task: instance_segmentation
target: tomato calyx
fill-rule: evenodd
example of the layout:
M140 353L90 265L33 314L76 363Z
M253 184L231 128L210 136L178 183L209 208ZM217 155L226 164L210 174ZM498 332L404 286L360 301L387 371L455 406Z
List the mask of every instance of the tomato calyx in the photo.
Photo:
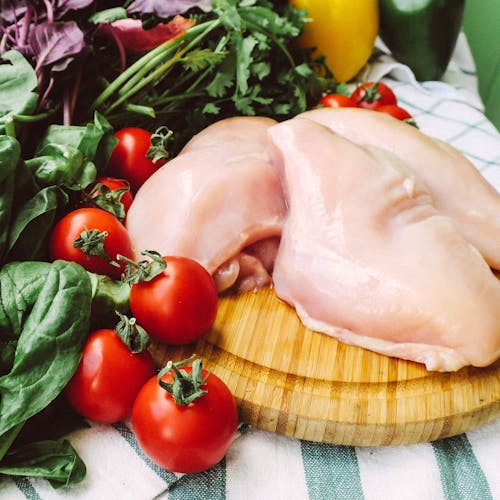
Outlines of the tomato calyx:
M364 102L373 103L381 99L382 95L379 91L379 86L378 81L371 86L367 86L363 87L363 94L357 103Z
M126 262L127 264L125 271L122 277L122 281L130 284L134 284L151 281L154 278L163 272L167 268L167 263L163 258L160 253L152 250L145 250L140 253L150 258L149 260L145 259L138 262L135 262L121 255L117 255L117 259Z
M150 338L146 332L137 322L135 317L130 318L124 314L120 313L119 311L115 311L120 319L115 328L116 332L124 343L134 355L146 350L150 342Z
M167 148L168 143L173 139L173 131L165 126L160 126L151 136L151 145L146 155L147 158L155 163L161 160L165 160L169 158L170 154Z
M202 361L198 358L193 360L194 356L178 362L169 361L165 366L158 374L158 382L160 386L172 396L177 404L185 407L208 392L206 389L202 389L202 386L205 382L209 374L207 373L203 378ZM163 376L169 372L173 372L171 384L162 380ZM189 372L182 369L191 361L191 369Z
M92 204L99 208L110 212L122 222L124 221L126 213L124 205L120 200L123 194L131 190L129 187L113 190L104 184L102 183L97 183L89 193L84 193L84 202Z
M120 267L119 263L114 260L108 255L104 249L104 244L105 240L108 235L107 231L100 232L97 228L90 230L85 230L81 232L78 238L74 240L73 247L80 249L88 256L98 256L100 257L110 264L116 267Z

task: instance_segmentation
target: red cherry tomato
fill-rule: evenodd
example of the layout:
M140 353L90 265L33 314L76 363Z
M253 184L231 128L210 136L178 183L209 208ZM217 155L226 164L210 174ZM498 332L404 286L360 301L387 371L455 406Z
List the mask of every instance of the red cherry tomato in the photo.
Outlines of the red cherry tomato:
M210 329L215 319L218 305L218 295L213 279L206 269L197 262L191 259L183 257L164 257L167 264L166 269L151 280L133 284L130 293L130 308L137 321L151 337L169 344L187 344L197 340Z
M103 195L101 189L95 189L98 184L102 184L108 188L113 192L126 189L126 191L121 194L118 199L123 205L125 213L127 212L133 201L133 196L130 190L130 186L126 180L110 177L100 177L90 186L85 191L85 195L92 204L92 200ZM101 205L100 208L107 209L102 206Z
M354 107L356 106L352 99L348 96L341 94L334 93L332 94L328 94L324 96L320 99L318 103L320 106L336 108L347 107Z
M165 163L165 159L154 162L146 157L151 145L151 138L152 134L146 130L134 127L130 127L116 131L115 136L119 142L115 147L110 157L107 168L107 175L126 180L130 183L132 193L135 193L150 176L161 166Z
M135 401L132 412L132 427L139 444L145 453L159 466L171 471L189 473L205 470L217 464L225 455L236 433L238 421L237 409L233 395L221 379L210 373L201 387L208 392L186 406L178 405L171 394L160 386L155 375L141 389ZM172 383L172 372L167 372L162 378L163 382ZM207 372L203 370L201 375L206 376ZM184 368L189 373L191 368Z
M143 386L155 373L155 366L152 358L148 351L133 354L114 330L108 329L97 330L90 334L83 349L81 361L75 373L65 389L65 396L77 412L90 419L105 423L114 423L130 417L134 401L139 391Z
M379 107L375 109L375 111L384 113L394 117L395 118L402 121L414 122L412 115L404 109L396 105L385 105Z
M114 265L101 255L88 255L80 248L74 246L75 241L83 234L95 230L95 234L100 232L104 240L103 249L106 256L113 261L117 261L117 254L121 254L130 259L134 259L130 238L125 228L117 218L105 210L94 208L80 208L69 213L58 222L52 232L49 244L49 251L51 260L61 259L78 263L91 272L109 276L114 279L119 279L126 266L124 262L117 262L118 266Z
M375 109L380 106L385 105L393 105L397 104L397 99L394 93L390 87L382 82L365 82L357 87L351 94L351 99L354 103L355 106L367 109Z

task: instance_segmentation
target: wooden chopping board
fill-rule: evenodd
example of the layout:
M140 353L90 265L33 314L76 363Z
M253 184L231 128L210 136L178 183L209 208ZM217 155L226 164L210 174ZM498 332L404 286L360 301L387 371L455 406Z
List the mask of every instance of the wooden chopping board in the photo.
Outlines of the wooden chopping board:
M221 298L216 324L205 337L194 345L177 347L154 344L150 347L158 364L163 365L170 359L178 360L189 357L193 352L202 358L204 366L224 380L234 394L239 407L241 421L258 428L311 441L360 446L391 445L431 441L465 432L500 417L500 360L486 368L467 367L453 373L428 372L423 365L380 355L358 347L343 344L328 336L308 330L301 323L293 309L279 300L271 289Z

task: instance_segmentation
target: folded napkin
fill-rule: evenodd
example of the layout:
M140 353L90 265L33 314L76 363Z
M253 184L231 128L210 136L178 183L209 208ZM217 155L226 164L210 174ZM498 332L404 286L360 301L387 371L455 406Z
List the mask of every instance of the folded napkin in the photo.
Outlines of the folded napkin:
M250 428L235 440L225 459L211 470L199 474L177 475L157 467L142 453L127 423L110 426L91 423L90 428L75 432L68 437L87 465L87 476L83 482L67 490L54 490L45 480L0 479L0 498L10 499L133 500L161 499L300 500L358 500L428 500L435 499L458 500L487 500L500 499L500 418L489 424L461 435L429 443L386 447L358 447L330 445L303 441ZM402 106L412 113L422 131L450 143L465 154L500 192L500 135L493 125L485 118L481 101L478 95L473 63L465 38L461 37L449 68L442 82L417 83L409 69L382 53L364 69L361 79L384 79L392 86Z

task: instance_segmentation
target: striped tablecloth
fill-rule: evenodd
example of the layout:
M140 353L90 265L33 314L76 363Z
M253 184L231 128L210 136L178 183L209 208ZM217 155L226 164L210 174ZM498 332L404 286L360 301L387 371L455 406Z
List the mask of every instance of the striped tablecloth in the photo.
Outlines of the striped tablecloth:
M179 476L158 468L141 452L127 423L110 426L91 423L91 428L72 433L70 440L85 461L88 471L84 481L68 490L54 490L46 481L25 479L0 481L0 499L86 499L90 500L203 499L296 500L345 499L387 500L416 499L479 500L500 499L500 419L471 432L431 443L392 447L347 447L306 442L250 428L235 440L224 460L211 470L198 474ZM478 97L473 63L465 39L461 38L443 82L428 82L422 85L414 81L408 69L396 64L388 56L382 56L368 66L362 75L364 79L384 78L394 89L402 106L412 112L421 130L453 145L465 154L500 192L500 134L484 115L481 101Z

